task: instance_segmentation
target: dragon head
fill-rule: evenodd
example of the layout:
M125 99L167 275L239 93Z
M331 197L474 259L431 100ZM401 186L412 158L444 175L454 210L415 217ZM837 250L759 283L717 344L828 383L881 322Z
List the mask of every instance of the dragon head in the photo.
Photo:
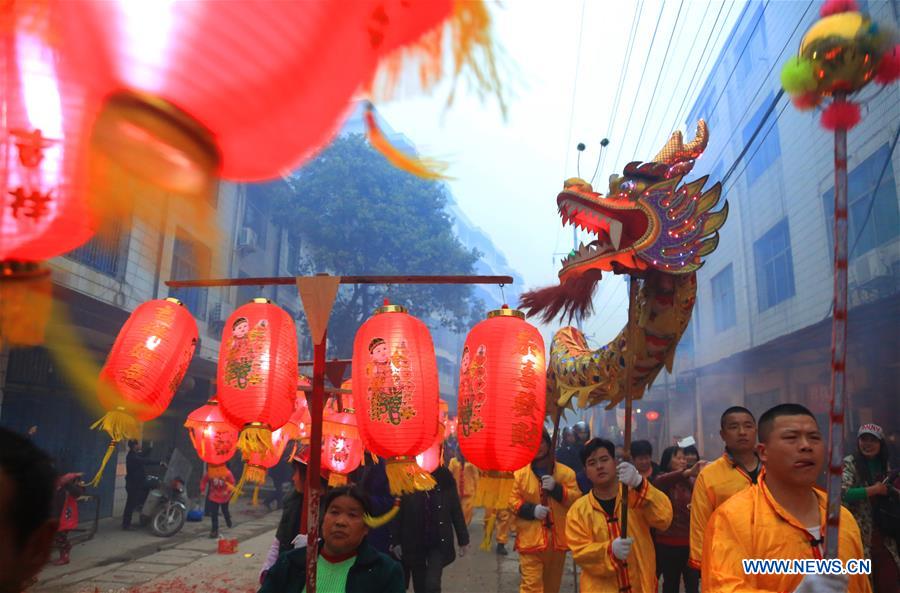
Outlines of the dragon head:
M593 291L603 272L644 276L656 273L671 274L687 274L701 268L703 257L711 253L718 244L718 230L727 218L727 201L719 211L710 211L720 200L721 184L717 182L707 192L702 192L707 176L685 184L680 184L708 143L708 130L704 120L699 120L695 139L685 144L681 132L673 133L666 145L650 163L632 162L625 167L623 174L610 176L609 191L605 196L594 191L591 184L579 178L568 178L556 200L563 225L572 224L595 237L587 245L583 244L562 261L559 286L525 293L521 303L533 314L542 312L545 320L550 321L561 311L570 317L590 312Z

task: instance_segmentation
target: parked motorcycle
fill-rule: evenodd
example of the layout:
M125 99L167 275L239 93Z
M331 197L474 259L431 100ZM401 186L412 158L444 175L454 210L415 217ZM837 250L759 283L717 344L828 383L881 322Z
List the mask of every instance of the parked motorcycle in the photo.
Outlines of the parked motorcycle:
M175 478L166 483L156 476L147 476L148 494L141 508L141 525L149 525L151 532L160 537L171 537L181 530L185 522L190 502L187 495L184 481L180 478Z

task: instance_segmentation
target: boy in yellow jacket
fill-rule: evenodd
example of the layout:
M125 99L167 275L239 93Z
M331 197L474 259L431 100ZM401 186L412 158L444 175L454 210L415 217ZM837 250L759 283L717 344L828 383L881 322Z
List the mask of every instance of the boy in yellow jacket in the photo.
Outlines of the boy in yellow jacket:
M568 548L565 536L565 523L567 510L580 494L574 471L563 464L551 461L552 446L549 434L544 430L537 455L531 464L516 471L509 501L510 510L515 513L517 533L515 547L519 554L521 580L519 593L559 593L566 553Z
M864 574L788 574L783 569L766 574L745 564L744 560L765 559L795 560L822 559L826 512L826 494L814 486L825 461L825 445L815 417L804 407L797 404L780 404L764 413L759 420L760 456L765 465L757 484L734 495L714 512L705 532L701 574L703 593L754 593L773 592L814 593L872 593L868 576ZM838 555L848 569L847 560L864 558L859 529L851 513L841 507Z
M725 445L725 451L722 456L702 469L694 484L691 505L689 565L696 570L700 569L702 557L704 530L713 512L733 495L755 484L761 467L756 451L757 427L755 418L749 410L740 406L732 406L725 410L720 419L720 435Z
M628 461L616 464L614 443L604 439L594 438L585 445L581 453L586 474L593 488L573 504L568 513L566 524L566 537L575 560L581 568L580 589L582 593L617 593L624 590L633 593L656 593L658 589L654 544L649 529L664 530L668 528L674 515L669 497L654 487ZM621 514L621 483L628 486L628 517L626 537L622 537L620 528Z

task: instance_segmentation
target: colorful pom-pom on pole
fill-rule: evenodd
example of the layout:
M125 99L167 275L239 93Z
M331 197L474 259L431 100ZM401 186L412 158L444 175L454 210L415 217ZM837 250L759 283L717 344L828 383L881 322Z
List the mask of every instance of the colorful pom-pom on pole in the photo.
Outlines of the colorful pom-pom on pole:
M821 118L821 125L828 130L849 130L859 123L861 116L860 106L854 102L834 101L823 112Z
M854 0L826 0L820 9L820 16L823 18L836 14L848 12L858 12L859 10L858 3Z
M885 85L889 84L900 78L900 43L885 53L879 63L875 76L875 81L880 84Z
M781 83L785 91L792 95L814 91L817 85L813 65L810 61L799 57L796 57L787 61L784 65L781 72Z

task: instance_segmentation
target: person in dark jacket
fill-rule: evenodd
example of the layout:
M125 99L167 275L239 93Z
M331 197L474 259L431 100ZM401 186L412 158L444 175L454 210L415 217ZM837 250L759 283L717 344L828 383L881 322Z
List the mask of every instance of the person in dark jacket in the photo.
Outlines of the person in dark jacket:
M449 469L445 465L440 465L431 473L437 485L430 491L405 495L401 501L399 515L392 523L392 539L396 556L400 556L402 563L411 573L415 593L440 593L442 570L456 559L453 535L455 530L460 556L465 556L469 542L469 536L458 495L456 483ZM396 548L399 541L399 554Z
M316 568L317 590L323 593L404 593L403 571L399 563L374 549L366 540L368 529L364 521L364 514L371 514L368 499L364 492L357 487L341 487L330 491L325 497L322 504L323 511L320 530L322 536ZM276 563L267 574L259 593L300 593L305 589L307 546L303 546L281 555Z
M678 593L681 581L683 577L686 593L697 593L699 589L699 572L688 565L690 539L690 506L694 481L705 463L697 463L688 469L683 449L676 446L670 446L663 451L661 462L661 471L652 481L653 485L668 496L673 508L673 519L668 529L655 534L657 566L657 573L663 576L663 593Z
M271 506L274 502L277 508L281 508L282 500L285 496L283 487L285 482L291 479L292 469L289 463L282 461L273 467L267 472L273 483L274 490L268 494L263 501L268 510L272 510ZM291 454L286 454L288 460Z
M126 492L127 496L122 521L122 529L127 530L131 528L132 515L143 503L147 495L145 466L164 466L164 463L151 460L142 455L142 448L140 442L136 440L129 440L128 445L129 451L126 457Z
M361 485L363 490L367 493L374 516L382 516L393 508L395 498L390 492L386 471L386 463L383 458L376 461L371 457L370 452L366 452L366 463ZM391 525L387 524L370 530L367 536L367 541L380 552L391 555Z

